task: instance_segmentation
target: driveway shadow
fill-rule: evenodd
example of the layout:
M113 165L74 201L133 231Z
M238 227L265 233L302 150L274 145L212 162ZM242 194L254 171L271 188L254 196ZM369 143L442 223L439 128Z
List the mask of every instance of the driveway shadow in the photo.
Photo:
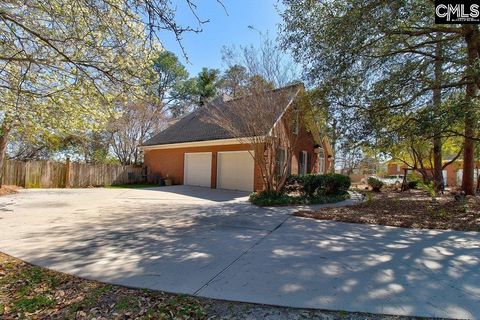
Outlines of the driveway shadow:
M172 200L192 200L196 199L217 202L244 201L247 200L250 193L249 192L208 188L206 187L200 187L180 185L170 186L136 189L131 189L127 192L123 194L123 197L128 198L149 199L153 198L159 200L163 200L167 201ZM153 194L156 192L162 193L161 196Z

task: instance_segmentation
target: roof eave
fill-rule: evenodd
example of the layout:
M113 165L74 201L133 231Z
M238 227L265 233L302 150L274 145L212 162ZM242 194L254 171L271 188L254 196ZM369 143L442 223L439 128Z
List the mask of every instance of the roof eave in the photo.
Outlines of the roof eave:
M139 147L142 151L151 150L171 149L178 148L199 147L216 146L225 145L229 145L250 144L258 140L259 143L266 136L256 136L254 137L244 137L224 139L209 140L199 141L186 142L165 144L151 145L143 145Z

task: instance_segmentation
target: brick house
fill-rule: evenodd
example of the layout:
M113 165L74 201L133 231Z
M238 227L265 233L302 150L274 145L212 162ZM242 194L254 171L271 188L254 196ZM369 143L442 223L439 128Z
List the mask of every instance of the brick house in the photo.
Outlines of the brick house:
M231 135L231 132L208 120L209 104L188 114L147 141L141 146L144 153L144 162L149 174L171 178L174 184L180 184L225 189L248 191L259 191L263 189L263 181L260 169L252 156L264 156L265 147L261 145L252 146L251 142L246 143L243 137ZM323 173L329 171L332 151L327 139L318 133L315 135L308 131L300 121L295 132L296 140L291 162L288 169L292 174ZM288 103L280 107L281 112L274 116L278 120L270 124L272 128L282 123L283 119L289 114L303 89L303 85L296 84L282 88L268 91L265 95L270 95L274 98L281 93L288 95ZM232 107L231 100L222 100L216 99L215 104L221 103L221 107L225 110ZM249 96L235 99L236 103ZM262 133L267 137L272 131Z
M443 175L446 186L461 186L462 182L463 166L463 160L455 160L455 161L447 165L443 171ZM388 175L404 175L404 169L408 167L403 162L397 161L392 161L387 162L387 169ZM475 182L480 172L480 161L476 161L475 178ZM448 160L444 160L444 163L448 162Z

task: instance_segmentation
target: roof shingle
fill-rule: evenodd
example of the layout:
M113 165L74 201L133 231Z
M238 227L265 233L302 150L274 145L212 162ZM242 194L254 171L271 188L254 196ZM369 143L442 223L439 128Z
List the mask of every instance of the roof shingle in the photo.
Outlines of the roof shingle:
M183 117L178 121L146 141L143 146L161 145L178 143L204 141L224 139L239 138L219 125L208 120L210 116L208 109L215 105L216 108L220 107L224 110L228 111L235 104L244 102L248 105L248 99L251 99L251 95L224 101L216 99L204 107L201 107ZM269 91L265 94L271 95L274 101L276 96L283 94L288 97L288 101L294 98L298 92L300 84L296 84ZM278 119L288 104L282 100L283 107L280 107L272 119ZM274 122L267 124L270 128L274 126ZM228 116L235 117L234 111ZM246 132L243 137L247 136Z

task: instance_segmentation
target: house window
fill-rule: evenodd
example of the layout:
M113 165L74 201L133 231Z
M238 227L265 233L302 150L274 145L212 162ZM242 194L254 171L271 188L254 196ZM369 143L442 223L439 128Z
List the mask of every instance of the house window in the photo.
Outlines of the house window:
M306 151L301 151L299 154L299 158L298 165L299 163L298 174L301 175L306 175L308 171L308 152Z
M325 172L325 154L323 148L320 148L319 151L318 155L319 165L319 174L324 174Z
M401 170L401 165L399 164L397 164L397 172L398 174Z

